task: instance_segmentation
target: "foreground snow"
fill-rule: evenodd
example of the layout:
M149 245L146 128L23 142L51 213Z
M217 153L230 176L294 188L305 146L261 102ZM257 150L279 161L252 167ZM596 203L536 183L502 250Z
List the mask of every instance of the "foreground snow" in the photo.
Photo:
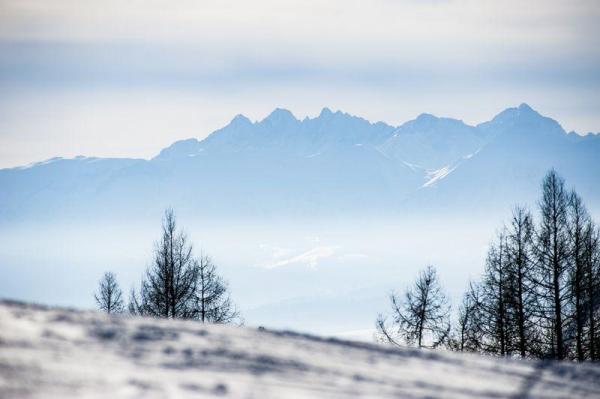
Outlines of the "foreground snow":
M517 397L557 398L600 397L600 367L587 364L511 361L493 358L426 350L404 349L302 335L289 332L260 331L250 328L210 325L193 322L105 316L99 313L47 308L10 302L0 302L0 398L63 398L67 397L104 398L156 397L307 398L367 397L378 398L442 397L446 398Z

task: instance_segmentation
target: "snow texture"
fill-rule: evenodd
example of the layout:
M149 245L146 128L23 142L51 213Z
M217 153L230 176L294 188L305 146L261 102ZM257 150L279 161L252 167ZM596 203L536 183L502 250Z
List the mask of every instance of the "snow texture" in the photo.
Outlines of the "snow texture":
M50 308L4 301L0 307L0 398L175 398L204 397L253 398L333 398L352 397L375 398L486 398L561 398L600 397L600 367L588 364L510 360L481 356L375 345L299 334L231 326L205 325L195 322L107 316L99 313Z

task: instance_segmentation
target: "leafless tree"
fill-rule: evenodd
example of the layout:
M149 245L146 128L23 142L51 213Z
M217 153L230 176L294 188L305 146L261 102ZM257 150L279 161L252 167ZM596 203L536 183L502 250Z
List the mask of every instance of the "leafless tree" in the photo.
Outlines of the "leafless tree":
M478 350L503 356L518 354L522 357L537 356L537 297L531 251L532 251L533 227L531 216L523 207L515 207L509 228L504 227L498 234L488 251L485 269L480 283L475 285L471 284L459 311L458 323L455 334L460 333L459 338L454 337L461 345L454 344L460 350L468 342L467 350Z
M482 327L483 320L482 309L481 289L479 285L470 281L467 292L463 295L463 299L458 311L457 330L453 333L451 349L461 351L481 351L483 344L484 331Z
M421 271L413 287L406 291L403 302L394 294L390 295L393 323L392 327L387 327L384 318L380 316L377 321L377 327L381 337L392 343L398 344L401 339L409 345L415 344L419 347L427 347L434 348L447 343L449 339L450 329L449 313L450 309L447 298L440 285L435 268L429 265L425 270Z
M510 225L502 230L488 252L485 270L480 284L470 286L459 309L456 327L453 331L451 347L457 350L475 350L507 356L517 354L522 357L586 360L600 360L600 242L600 234L577 192L566 192L564 180L552 169L542 181L542 198L539 204L540 211L539 226L535 226L532 215L523 207L514 208Z
M201 256L198 265L196 292L194 302L195 317L202 322L223 323L228 323L236 321L240 321L240 315L231 301L228 291L227 283L217 272L216 267L208 256Z
M241 322L241 318L230 298L227 283L217 272L216 267L209 257L203 255L198 259L194 257L192 245L185 234L177 229L176 220L172 210L168 209L165 213L162 229L162 238L156 245L153 263L147 270L142 280L139 293L132 289L130 296L129 310L131 314L168 318L194 319L204 322L220 323Z
M115 274L111 272L106 272L103 276L99 283L98 292L93 295L99 309L109 314L115 314L122 313L125 308L121 290L117 282Z
M586 229L590 222L589 216L581 198L574 190L569 194L568 211L568 234L570 247L569 252L571 265L570 270L570 289L572 293L570 296L572 302L575 339L575 343L576 357L579 362L585 360L584 341L584 330L587 319L586 314L590 309L585 306L586 301L585 278L586 247L585 242Z
M185 234L177 229L176 220L173 210L167 209L164 215L161 240L156 243L153 263L147 270L142 280L139 297L133 292L131 300L131 309L135 313L164 318L193 318L194 314L193 304L198 272L198 263L193 256L192 247Z
M561 360L567 358L568 348L565 339L565 329L568 322L568 306L571 292L568 282L570 277L568 226L568 194L565 190L564 180L552 169L544 178L542 184L542 198L539 204L541 214L540 223L536 236L535 251L537 268L536 281L544 325L545 338L548 356Z
M509 321L510 327L514 332L516 343L511 342L511 346L522 357L531 356L537 349L537 340L536 313L538 306L535 288L534 263L532 258L534 227L531 214L523 207L518 206L513 209L511 222L506 233L506 260L508 264L508 284L509 292L508 303Z
M509 266L506 249L506 231L504 230L497 236L497 242L491 245L486 260L486 266L482 282L482 311L483 319L482 327L484 330L484 348L486 352L494 353L504 357L511 352L512 347L513 331L510 324L509 306L511 295L511 286L510 281Z
M584 269L585 303L587 318L585 328L587 333L586 346L589 360L596 361L600 360L600 259L600 232L590 220L585 228L584 237L585 256Z

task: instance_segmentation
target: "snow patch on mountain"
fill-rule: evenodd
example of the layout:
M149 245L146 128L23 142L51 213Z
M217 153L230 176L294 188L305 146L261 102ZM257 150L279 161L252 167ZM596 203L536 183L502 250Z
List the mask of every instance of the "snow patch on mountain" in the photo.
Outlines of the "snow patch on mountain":
M431 171L428 171L426 178L428 180L424 183L422 187L429 187L433 185L440 180L444 178L449 174L456 169L457 165L453 166L445 166L439 169Z

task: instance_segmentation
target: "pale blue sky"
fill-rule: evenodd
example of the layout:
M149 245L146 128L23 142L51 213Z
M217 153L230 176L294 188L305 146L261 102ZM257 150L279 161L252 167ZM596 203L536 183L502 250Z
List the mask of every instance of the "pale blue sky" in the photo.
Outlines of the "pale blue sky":
M276 107L287 107L299 117L316 114L325 106L397 125L423 112L460 118L472 124L486 120L505 108L525 101L541 112L556 119L568 130L600 132L600 1L525 1L451 0L447 1L385 0L359 1L273 1L70 1L0 0L0 167L24 164L55 156L85 155L150 157L176 139L204 136L227 123L234 115L241 113L259 120Z

